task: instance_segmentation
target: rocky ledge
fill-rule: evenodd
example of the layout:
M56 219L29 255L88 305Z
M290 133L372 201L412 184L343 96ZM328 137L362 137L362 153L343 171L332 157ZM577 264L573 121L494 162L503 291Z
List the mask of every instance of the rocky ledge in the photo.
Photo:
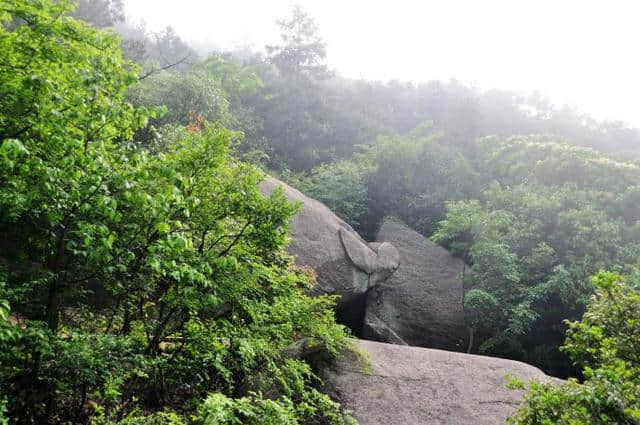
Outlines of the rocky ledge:
M505 424L506 419L519 407L523 391L506 389L506 373L524 381L535 380L546 382L558 382L533 366L519 362L492 357L465 354L426 348L405 346L360 340L355 344L365 355L361 356L349 351L335 361L320 361L318 373L324 382L324 390L353 412L360 425L488 425Z

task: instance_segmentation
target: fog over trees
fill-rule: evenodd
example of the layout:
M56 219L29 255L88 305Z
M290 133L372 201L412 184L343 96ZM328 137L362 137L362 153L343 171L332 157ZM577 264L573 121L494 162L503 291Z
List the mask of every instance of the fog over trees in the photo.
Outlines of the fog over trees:
M123 0L0 0L0 348L0 424L354 424L352 416L318 389L318 380L306 359L291 355L292 347L312 346L334 355L349 345L347 328L334 320L333 296L310 297L313 274L295 267L285 252L289 219L299 209L279 192L263 197L258 186L265 174L274 175L324 204L370 241L385 218L397 218L464 261L464 311L469 340L463 351L524 361L560 378L576 378L563 386L532 385L521 410L511 420L517 424L638 424L640 417L640 132L620 121L598 121L567 106L556 107L540 93L524 94L497 89L482 91L454 80L418 83L346 79L324 62L331 45L325 44L312 17L297 5L276 24L282 40L262 51L241 50L200 53L170 27L156 34L126 21Z

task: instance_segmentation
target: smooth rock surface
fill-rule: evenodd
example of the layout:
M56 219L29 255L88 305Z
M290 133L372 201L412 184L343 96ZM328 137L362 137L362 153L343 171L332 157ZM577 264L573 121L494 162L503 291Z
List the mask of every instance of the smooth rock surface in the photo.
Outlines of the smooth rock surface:
M284 193L289 200L302 202L302 208L292 219L290 225L290 242L287 249L294 257L297 265L314 268L317 278L317 285L315 292L319 294L335 294L342 295L339 304L349 303L355 296L361 296L374 285L379 283L392 274L398 268L398 252L389 243L380 253L373 249L354 231L352 227L334 214L330 209L320 202L305 195L286 184L272 177L268 177L261 183L261 191L266 195L270 194L278 187L282 187Z
M400 264L397 270L383 282L373 288L367 295L366 310L362 336L367 339L371 339L383 342L398 343L398 339L409 345L458 351L466 350L467 334L464 322L462 272L465 265L462 261L450 255L447 250L435 244L405 225L394 221L386 220L377 234L377 243L391 243L399 252Z
M370 286L374 286L387 280L397 269L400 263L400 258L399 251L391 244L387 242L381 243L370 243L369 245L377 254L375 268L370 278L371 282Z
M371 362L367 368L361 357L351 352L346 353L336 361L320 363L318 372L324 383L324 390L353 412L360 425L501 425L519 406L523 391L506 389L505 373L527 382L532 379L548 382L560 382L532 366L516 361L416 347L402 346L362 340L356 342L360 349L368 353Z

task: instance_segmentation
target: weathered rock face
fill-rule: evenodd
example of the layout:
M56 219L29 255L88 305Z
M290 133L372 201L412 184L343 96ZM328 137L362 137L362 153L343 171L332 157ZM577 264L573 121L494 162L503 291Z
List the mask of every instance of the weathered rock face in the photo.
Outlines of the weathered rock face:
M292 219L290 226L290 243L287 250L295 257L296 265L314 268L317 275L317 293L334 294L342 295L339 304L349 303L355 296L364 294L367 290L390 277L399 266L399 253L390 243L374 244L368 245L349 225L338 217L322 203L306 196L297 190L274 178L268 177L261 185L261 189L264 194L270 194L280 185L289 200L303 202L303 207Z
M400 265L396 272L385 281L371 290L367 295L366 310L362 334L364 338L390 343L460 351L466 348L467 333L464 325L463 296L463 287L460 276L463 271L464 263L405 225L392 221L385 221L379 231L376 239L383 243L391 243L400 252Z
M370 365L363 368L363 361L353 353L347 353L334 362L318 364L319 374L324 383L323 390L353 412L360 425L493 425L504 424L507 417L514 413L521 401L522 391L505 389L507 373L526 382L533 379L546 382L560 382L529 365L509 360L416 347L410 347L367 341L358 341L359 348L370 354Z

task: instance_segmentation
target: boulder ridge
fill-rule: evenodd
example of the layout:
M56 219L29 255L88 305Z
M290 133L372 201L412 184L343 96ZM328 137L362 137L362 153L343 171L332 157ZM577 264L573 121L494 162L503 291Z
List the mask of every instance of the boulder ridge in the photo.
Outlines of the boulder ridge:
M506 389L506 374L525 381L561 382L532 366L511 360L416 347L410 347L362 340L356 342L357 348L367 353L368 362L354 352L348 351L335 361L322 360L317 363L318 373L324 383L323 390L342 403L345 408L351 410L360 425L504 425L507 417L514 413L520 404L523 391Z
M363 240L353 228L333 213L330 209L320 202L305 195L288 185L272 177L267 177L261 184L261 192L267 196L280 186L289 201L302 202L302 208L295 214L290 223L290 242L287 249L290 254L294 256L296 265L313 268L317 278L316 294L336 294L342 296L338 301L339 306L348 304L358 298L363 298L365 293L372 287L382 282L394 273L399 263L398 250L391 244L369 244Z
M400 264L396 272L384 282L370 290L367 295L365 316L362 337L376 341L458 351L463 351L466 347L467 334L464 321L463 298L463 284L461 278L464 268L464 262L454 257L446 250L405 225L391 220L385 220L377 235L377 242L393 244L400 253Z

